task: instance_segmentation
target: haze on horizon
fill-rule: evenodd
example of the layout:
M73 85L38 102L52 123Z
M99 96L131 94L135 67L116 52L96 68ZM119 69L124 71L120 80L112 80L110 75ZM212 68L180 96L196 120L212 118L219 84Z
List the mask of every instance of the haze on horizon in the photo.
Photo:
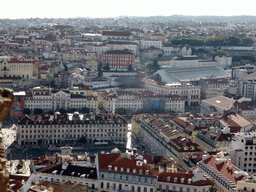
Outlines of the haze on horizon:
M75 18L79 17L102 18L106 17L133 16L165 16L178 15L201 16L207 15L208 16L232 16L247 15L256 16L256 13L254 9L254 1L250 0L244 0L243 2L227 0L217 0L213 1L193 0L195 1L187 0L180 1L168 0L151 1L139 0L122 1L114 0L101 0L93 1L75 0L71 1L49 0L42 1L24 0L12 0L1 2L2 9L0 13L0 19L11 19L34 18Z

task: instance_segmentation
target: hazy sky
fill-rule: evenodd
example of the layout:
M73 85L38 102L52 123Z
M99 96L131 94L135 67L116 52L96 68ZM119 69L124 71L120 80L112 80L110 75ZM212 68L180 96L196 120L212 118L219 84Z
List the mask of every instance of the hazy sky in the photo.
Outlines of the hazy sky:
M255 6L255 0L232 1L230 0L215 0L211 1L201 0L127 0L129 1L121 0L72 0L68 1L62 0L45 0L41 1L35 0L2 0L1 5L0 18L8 18L12 19L21 18L33 18L37 17L42 18L58 18L81 17L89 17L93 18L102 17L135 16L153 16L157 15L168 16L175 14L182 15L218 15L222 16L239 15L256 15Z

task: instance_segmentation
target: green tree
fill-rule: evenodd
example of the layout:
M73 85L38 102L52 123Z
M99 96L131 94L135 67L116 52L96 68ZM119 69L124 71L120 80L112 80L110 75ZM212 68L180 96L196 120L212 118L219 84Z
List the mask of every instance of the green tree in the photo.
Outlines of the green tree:
M79 142L83 144L87 143L87 139L86 135L82 135L82 137L80 137Z
M153 63L152 69L155 71L159 70L160 68L160 67L157 60L154 60Z
M62 108L58 111L62 114L65 114L66 112L67 111L63 108Z
M79 111L82 113L89 113L90 111L90 109L86 107L84 107Z
M53 111L49 111L48 114L53 115L54 115L54 112Z
M55 86L55 81L53 79L50 83L50 85L53 89Z
M127 109L123 108L118 108L116 111L117 114L123 115L127 115Z
M240 40L242 40L242 45L245 46L251 46L254 42L255 41L251 38L247 37L244 37Z
M42 114L43 113L43 109L39 108L35 108L33 112L34 112L35 115Z
M67 111L67 113L75 113L73 112L78 111L74 108L69 108Z
M30 115L32 111L28 108L24 108L23 111L24 116L25 114Z
M128 66L128 71L131 71L129 72L133 71L133 68L131 64Z
M109 71L110 69L108 61L107 63L103 68L105 71Z
M242 42L240 38L236 36L230 36L229 38L228 36L228 41L227 41L229 46L236 46L241 45Z
M214 180L212 180L211 185L209 188L207 192L217 192L218 190L217 191L217 186Z

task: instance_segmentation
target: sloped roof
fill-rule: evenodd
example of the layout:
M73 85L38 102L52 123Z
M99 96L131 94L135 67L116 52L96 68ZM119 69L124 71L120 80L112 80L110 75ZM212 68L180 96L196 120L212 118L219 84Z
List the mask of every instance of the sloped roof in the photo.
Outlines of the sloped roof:
M209 185L211 184L211 181L209 179L205 178L205 180L200 180L193 182L193 179L192 179L194 175L193 173L178 173L166 172L162 172L164 173L160 173L158 177L158 181L161 182L172 183L184 185L202 186ZM189 179L191 179L191 184L188 183ZM167 177L170 177L170 180L168 181ZM175 180L174 178L178 179L177 180L175 183L174 179ZM184 181L182 183L181 181L183 177Z
M235 177L235 171L241 171L241 170L233 165L234 164L229 165L225 162L219 163L221 164L216 164L216 162L217 156L212 155L201 161L204 162L206 164L207 164L213 168L215 170L222 175L227 179L234 183L235 184L237 184L237 180L238 181L242 180L245 176L246 175L242 175L238 177Z
M220 119L220 122L225 128L226 126L230 128L230 132L235 133L235 132L239 132L241 128L247 126L251 124L251 122L250 122L240 115L233 112L226 114Z
M139 175L139 170L143 170L142 171L141 175L146 175L146 170L149 170L148 176L156 176L158 175L158 171L155 170L145 163L141 164L143 165L141 166L136 165L136 159L135 161L136 156L131 156L131 158L123 158L124 156L124 154L98 154L99 166L99 170L104 171L118 172L123 172L127 174L133 174L138 174ZM111 170L109 170L109 165L112 165ZM127 170L129 167L131 171L127 172ZM134 173L132 169L136 169L136 172ZM121 171L121 166L125 170ZM117 170L115 170L115 167L117 167Z

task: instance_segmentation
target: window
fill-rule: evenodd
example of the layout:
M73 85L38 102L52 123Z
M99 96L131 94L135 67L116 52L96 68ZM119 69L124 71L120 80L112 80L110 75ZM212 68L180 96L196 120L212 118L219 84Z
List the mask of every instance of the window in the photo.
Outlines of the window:
M101 189L105 188L104 187L104 183L102 181L101 183Z

